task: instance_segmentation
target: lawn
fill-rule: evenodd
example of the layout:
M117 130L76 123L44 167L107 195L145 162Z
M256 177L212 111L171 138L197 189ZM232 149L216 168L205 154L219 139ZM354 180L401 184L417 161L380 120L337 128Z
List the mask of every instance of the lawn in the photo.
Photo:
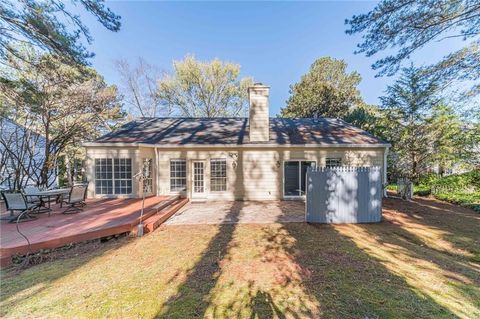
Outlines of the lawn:
M372 225L311 225L296 223L291 224L168 226L137 240L126 238L109 242L91 252L80 252L77 257L47 262L22 271L2 270L0 316L10 318L207 318L480 318L480 215L461 207L431 199L417 199L413 203L389 198L385 203L384 222Z
M414 195L423 196L433 196L438 199L463 206L474 210L480 213L480 192L478 191L475 192L461 191L439 192L432 195L430 186L422 185L414 185ZM394 192L398 191L397 190L397 184L391 184L387 186L387 190Z

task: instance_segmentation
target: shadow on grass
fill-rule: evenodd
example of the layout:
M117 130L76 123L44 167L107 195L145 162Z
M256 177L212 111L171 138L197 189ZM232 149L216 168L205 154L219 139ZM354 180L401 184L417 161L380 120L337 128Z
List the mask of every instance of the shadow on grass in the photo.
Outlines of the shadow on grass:
M124 237L104 243L93 243L81 244L64 253L69 256L65 259L58 259L38 264L26 269L20 269L13 266L1 270L0 291L0 301L3 303L0 311L0 317L6 314L3 312L14 306L20 308L23 302L32 298L51 286L53 282L73 272L96 258L114 251L129 243L128 237ZM16 276L21 276L23 280L17 280ZM51 267L55 265L58 267Z
M221 273L221 268L220 264L226 257L231 245L240 212L243 206L243 202L235 201L226 215L225 220L229 221L229 224L220 224L217 233L209 242L208 246L203 253L200 259L188 273L184 283L178 288L178 292L169 298L162 308L162 311L155 317L160 318L199 318L203 317L210 303L210 295Z
M270 292L263 291L258 289L250 298L251 302L248 306L251 310L250 319L261 318L279 318L281 319L286 318L282 311L274 301Z
M391 198L384 200L384 215L387 214L387 220L403 229L413 233L427 245L434 249L440 250L461 256L468 252L472 255L473 259L480 263L480 243L478 242L480 223L480 216L472 210L448 203L433 199L417 198L411 201L405 201Z
M106 243L98 241L87 242L83 241L73 246L70 250L65 250L59 247L49 255L55 257L51 260L46 260L39 264L23 269L18 266L10 266L1 270L0 291L0 300L3 304L3 309L21 305L23 301L28 299L49 287L51 283L71 273L96 258L120 248L129 242L128 238L120 238ZM97 214L108 213L110 209L124 208L128 209L132 204L132 200L125 201L119 200L105 199L87 203L87 208L75 215L67 216L70 220L67 225L59 224L53 227L47 226L56 217L67 218L63 216L47 216L40 216L37 220L27 223L22 223L20 227L23 232L29 236L38 232L36 228L41 227L54 233L56 228L78 227L90 224ZM119 224L125 219L125 215L106 218L102 224L93 226L92 230ZM9 236L18 236L13 224L2 224L2 235L7 238L6 231L10 232ZM145 211L152 209L159 203L155 202L145 206ZM61 267L52 267L52 262L61 262ZM22 276L24 280L15 280L15 276ZM134 213L139 216L141 210L135 209ZM56 212L61 208L56 207ZM18 243L22 244L23 238Z
M284 224L279 232L266 231L267 240L271 243L265 254L273 256L285 253L291 256L300 269L301 283L305 288L307 294L314 297L317 301L322 317L331 318L388 318L393 317L442 318L455 318L457 315L417 288L405 278L384 265L380 256L373 256L360 247L350 238L336 230L335 226L323 225L293 224ZM292 246L279 244L284 236L291 236L294 240ZM285 276L286 285L282 288L287 289L292 275L287 272ZM281 267L278 272L283 273Z
M447 263L449 257L436 257L437 252L418 250L396 237L396 233L404 231L397 226L384 222L377 225L350 225L340 226L293 223L241 226L229 224L220 225L218 231L197 263L190 271L175 295L164 304L157 318L192 318L213 317L236 318L376 318L403 317L432 318L467 318L477 310L474 298L477 294L473 281L473 273L468 273L466 268L458 268L445 271L438 265ZM237 219L243 203L235 202L227 218L233 221ZM240 252L247 249L254 251L244 260L239 262ZM249 246L246 237L256 246ZM240 274L247 269L249 274Z
M172 238L172 254L184 252L183 259L195 258L195 265L175 280L166 281L169 299L163 303L164 298L151 310L159 318L363 318L458 318L474 318L480 307L474 298L479 294L474 268L463 264L466 260L459 260L457 255L435 250L410 233L415 225L396 224L388 221L373 225L313 225L302 223L263 224L251 225L225 224L214 226L216 231L198 248L202 252L188 254L188 250L178 250L177 240ZM18 298L31 298L36 292L46 288L52 281L69 273L84 263L80 257L61 263L64 268L46 267L47 272L43 279L34 282L40 284L29 289L30 276L37 278L41 274L32 272L20 283L22 292L18 294L15 302L21 305ZM235 223L246 203L233 201L226 218ZM142 302L139 292L127 303L118 302L113 306L132 310ZM151 279L155 276L166 276L165 270L159 265L145 280ZM280 207L287 215L293 207L279 202ZM85 255L85 262L102 253ZM155 298L156 295L147 291L143 296ZM422 223L429 224L429 217L425 215ZM130 265L130 256L125 256L125 262ZM144 266L153 266L147 258ZM123 300L121 294L110 297ZM165 257L155 255L152 260ZM184 242L197 239L193 236ZM443 229L449 230L446 224Z

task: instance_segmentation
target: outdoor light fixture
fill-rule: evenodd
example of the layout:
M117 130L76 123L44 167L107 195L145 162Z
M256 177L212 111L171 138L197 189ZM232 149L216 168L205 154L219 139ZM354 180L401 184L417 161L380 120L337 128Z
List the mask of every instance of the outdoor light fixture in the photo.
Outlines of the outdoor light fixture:
M235 169L237 166L238 153L236 153L232 152L228 154L230 158L231 157L233 159L232 163L232 167Z

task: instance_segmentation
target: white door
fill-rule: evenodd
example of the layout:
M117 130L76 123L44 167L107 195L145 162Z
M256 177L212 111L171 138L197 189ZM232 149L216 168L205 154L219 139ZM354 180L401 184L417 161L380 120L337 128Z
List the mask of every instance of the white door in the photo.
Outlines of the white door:
M192 199L205 199L206 197L205 186L205 162L203 161L193 161L192 164Z

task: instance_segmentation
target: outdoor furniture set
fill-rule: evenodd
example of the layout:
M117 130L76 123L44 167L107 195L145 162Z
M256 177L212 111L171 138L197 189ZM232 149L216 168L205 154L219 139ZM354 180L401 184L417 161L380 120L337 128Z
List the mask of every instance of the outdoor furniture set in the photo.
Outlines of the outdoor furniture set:
M40 190L39 188L29 186L24 188L23 192L2 192L2 196L5 202L7 211L10 211L10 215L0 219L7 220L10 222L34 220L36 217L31 214L47 213L48 211L49 217L52 210L50 206L52 201L59 203L61 208L64 203L68 205L67 209L62 212L64 214L79 213L86 204L86 198L87 186L83 184L79 185L75 185L70 188L62 188L46 190ZM15 215L15 211L20 213Z

